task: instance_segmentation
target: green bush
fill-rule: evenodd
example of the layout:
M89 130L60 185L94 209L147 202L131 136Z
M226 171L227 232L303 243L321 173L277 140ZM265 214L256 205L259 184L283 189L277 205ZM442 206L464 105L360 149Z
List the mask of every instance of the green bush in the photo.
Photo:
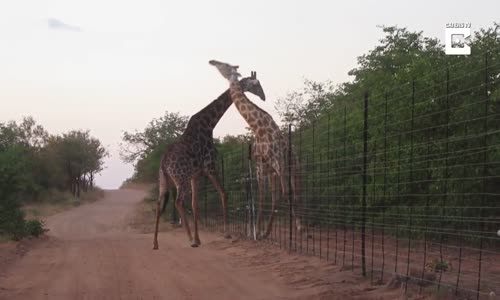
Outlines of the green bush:
M19 240L27 236L32 236L39 237L45 230L43 222L39 220L24 220L25 216L18 203L13 198L5 198L0 200L0 235L13 240Z
M25 234L28 236L33 236L38 237L45 232L44 224L42 221L34 219L30 220L27 220L25 223Z
M14 240L18 240L24 237L25 225L24 214L15 200L11 198L0 199L0 234Z

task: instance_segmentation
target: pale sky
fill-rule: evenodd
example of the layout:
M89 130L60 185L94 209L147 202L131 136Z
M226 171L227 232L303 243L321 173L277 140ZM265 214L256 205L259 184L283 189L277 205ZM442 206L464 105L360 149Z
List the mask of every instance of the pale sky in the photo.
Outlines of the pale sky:
M97 179L97 184L105 188L116 188L133 173L133 167L121 162L118 152L122 131L142 130L151 119L161 116L166 110L187 115L194 114L227 89L228 84L207 61L215 59L239 65L244 77L255 69L266 93L267 102L251 98L278 119L273 107L276 99L302 86L303 78L319 81L329 80L339 83L349 80L347 72L356 66L356 58L374 47L382 35L377 25L403 25L412 30L423 30L425 35L444 40L444 30L446 22L472 22L472 30L493 25L494 21L500 22L500 1L303 1L285 1L259 0L249 1L85 0L0 0L0 122L19 119L30 114L51 133L61 133L73 129L88 129L108 147L112 156L107 160L107 168ZM215 129L215 136L243 133L246 123L232 106Z

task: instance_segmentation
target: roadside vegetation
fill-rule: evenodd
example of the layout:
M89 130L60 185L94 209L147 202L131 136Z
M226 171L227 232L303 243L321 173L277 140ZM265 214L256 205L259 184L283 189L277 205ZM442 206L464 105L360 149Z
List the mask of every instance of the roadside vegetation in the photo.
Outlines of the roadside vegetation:
M76 205L83 200L94 199L98 198L100 193L94 182L95 176L104 168L104 158L109 154L99 140L91 136L89 131L75 130L58 135L49 134L46 130L31 117L25 117L20 122L12 121L4 123L0 122L0 237L17 240L27 236L39 236L44 230L44 225L40 218L56 212L64 207Z

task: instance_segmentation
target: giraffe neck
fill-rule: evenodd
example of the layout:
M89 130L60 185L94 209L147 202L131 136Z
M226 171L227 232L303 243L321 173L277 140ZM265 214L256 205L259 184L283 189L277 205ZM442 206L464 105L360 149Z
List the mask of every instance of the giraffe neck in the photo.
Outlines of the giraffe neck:
M254 133L256 135L258 130L261 126L258 125L258 120L263 118L268 114L248 99L242 91L241 84L235 80L231 80L230 87L230 92L231 98L239 112L246 121Z
M206 132L207 130L212 131L232 103L233 103L230 96L229 90L226 91L204 108L190 118L186 129L183 136L191 135L201 130Z

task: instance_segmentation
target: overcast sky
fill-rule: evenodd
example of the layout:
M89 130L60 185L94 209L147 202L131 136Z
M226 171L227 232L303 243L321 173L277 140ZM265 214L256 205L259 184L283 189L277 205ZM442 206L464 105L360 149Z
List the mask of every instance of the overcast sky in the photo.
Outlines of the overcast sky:
M151 119L162 115L166 110L191 116L224 91L229 85L208 62L212 58L240 65L243 76L255 69L268 97L265 103L253 98L263 108L278 118L273 109L275 100L290 91L301 87L304 78L320 81L329 80L338 83L349 80L347 72L356 66L356 57L373 48L382 36L378 25L403 25L412 30L423 30L425 35L444 39L444 27L447 22L471 22L473 30L500 22L500 1L385 1L283 1L261 0L246 1L88 0L1 0L0 5L0 122L19 119L30 114L51 133L60 133L73 129L88 129L108 147L112 156L107 160L107 168L96 181L103 188L115 188L132 174L132 166L120 162L118 148L122 131L142 130ZM232 106L216 128L215 136L243 133L246 123Z

